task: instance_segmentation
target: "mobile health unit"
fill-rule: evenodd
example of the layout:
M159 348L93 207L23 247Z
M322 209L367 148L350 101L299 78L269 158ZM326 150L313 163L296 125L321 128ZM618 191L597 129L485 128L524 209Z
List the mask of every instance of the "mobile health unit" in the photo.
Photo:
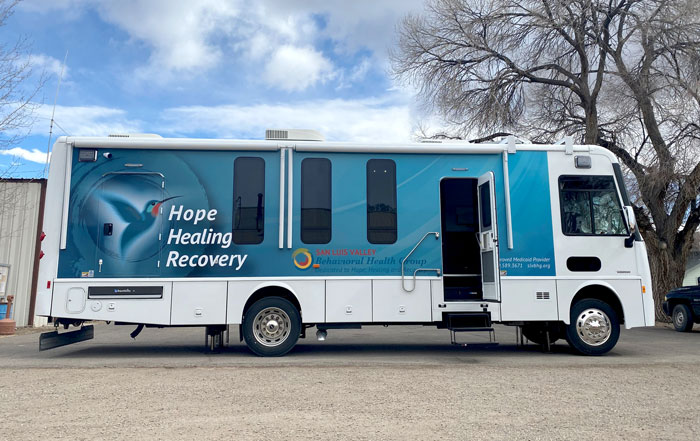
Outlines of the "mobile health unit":
M494 322L518 326L525 338L544 345L564 337L576 352L593 355L607 353L617 342L621 327L654 326L650 272L646 253L615 156L601 147L573 145L570 139L555 145L518 144L512 137L497 145L436 141L396 145L325 142L317 132L301 130L268 130L265 140L164 139L156 135L125 135L105 137L61 137L53 147L47 188L41 262L36 312L67 328L91 320L149 326L205 326L213 347L221 343L224 329L236 324L248 347L257 355L284 355L311 326L322 339L328 330L372 325L417 324L450 328L453 342L460 331L485 331L492 335ZM92 337L92 327L45 336L41 343L48 348Z

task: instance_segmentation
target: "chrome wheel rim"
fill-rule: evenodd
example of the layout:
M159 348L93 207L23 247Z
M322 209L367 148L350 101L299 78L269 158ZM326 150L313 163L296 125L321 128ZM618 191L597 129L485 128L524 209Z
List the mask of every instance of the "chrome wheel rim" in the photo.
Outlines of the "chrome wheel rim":
M605 344L609 339L612 333L612 326L608 316L602 310L591 308L580 313L577 319L576 324L577 334L584 343L591 346L599 346Z
M684 315L682 310L680 310L676 312L675 317L675 323L677 327L682 327L683 325L684 319Z
M253 334L257 342L266 347L273 347L278 346L285 342L289 336L291 325L291 321L286 312L279 308L274 307L264 309L257 314L253 321Z

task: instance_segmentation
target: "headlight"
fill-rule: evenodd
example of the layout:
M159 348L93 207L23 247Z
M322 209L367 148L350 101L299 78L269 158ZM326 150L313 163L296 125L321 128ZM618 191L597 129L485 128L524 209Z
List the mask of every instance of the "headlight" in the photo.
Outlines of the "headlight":
M664 296L664 301L667 301L667 295Z

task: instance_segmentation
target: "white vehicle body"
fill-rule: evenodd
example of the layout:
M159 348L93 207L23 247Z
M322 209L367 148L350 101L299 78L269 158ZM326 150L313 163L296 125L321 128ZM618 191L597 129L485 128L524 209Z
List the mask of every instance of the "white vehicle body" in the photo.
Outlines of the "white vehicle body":
M634 230L635 222L614 155L597 146L505 144L425 143L401 145L336 143L292 140L238 141L142 137L62 138L54 145L47 188L43 248L35 313L66 323L96 320L167 326L220 326L244 324L246 311L255 301L271 296L285 298L298 309L301 325L430 323L449 327L449 314L488 313L488 321L520 325L554 323L571 326L572 307L581 299L597 299L610 305L626 328L655 325L650 273L644 242ZM152 205L138 213L149 192ZM370 206L371 198L383 198L389 202ZM258 201L245 202L257 190ZM258 182L260 190L243 189Z

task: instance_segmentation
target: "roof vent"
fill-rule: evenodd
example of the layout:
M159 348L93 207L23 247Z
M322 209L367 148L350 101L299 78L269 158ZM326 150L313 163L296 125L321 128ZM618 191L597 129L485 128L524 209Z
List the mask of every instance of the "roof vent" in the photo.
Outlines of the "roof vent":
M316 130L302 129L266 129L265 140L279 140L302 141L324 141L324 137Z
M111 138L161 138L163 137L157 134L140 133L136 133L134 134L109 134L108 137Z

